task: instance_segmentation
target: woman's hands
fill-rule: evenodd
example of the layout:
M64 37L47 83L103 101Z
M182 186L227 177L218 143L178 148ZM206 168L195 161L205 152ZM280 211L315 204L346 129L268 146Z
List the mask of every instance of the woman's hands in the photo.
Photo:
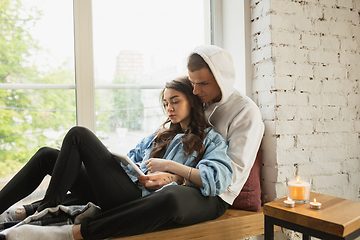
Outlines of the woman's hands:
M149 173L162 172L167 172L169 168L169 164L173 163L172 162L172 161L164 159L156 158L152 158L145 162L145 164L146 166L149 172Z
M200 174L199 169L194 168L169 160L157 158L152 158L145 162L145 164L148 170L148 175L149 173L166 172L170 172L177 175L178 176L179 176L183 179L185 178L201 188L203 187L203 185ZM159 188L168 183L165 183L164 185L164 181L169 181L168 179L164 178L162 179L153 179L157 181L156 184L155 183L151 183L151 184L148 182L146 183L151 185L151 186L161 183ZM142 184L146 187L143 183ZM160 181L162 180L163 182Z
M148 189L157 190L166 185L172 182L176 182L179 185L183 183L184 179L180 176L179 175L162 172L157 172L153 173L148 173L147 175L143 176L139 176L137 177L140 183Z
M172 182L175 182L182 185L183 179L181 176L169 173L166 172L169 171L169 166L174 162L169 160L157 158L152 158L145 162L146 168L147 166L148 171L146 176L138 176L138 179L141 184L147 188L154 190L160 189L162 187Z

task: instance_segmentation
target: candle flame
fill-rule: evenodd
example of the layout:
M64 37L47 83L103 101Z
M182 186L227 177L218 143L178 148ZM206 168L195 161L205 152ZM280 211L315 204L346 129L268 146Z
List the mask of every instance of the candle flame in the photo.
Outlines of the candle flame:
M287 197L287 200L290 201L290 199L291 198Z
M316 202L316 198L314 198L314 202Z
M297 176L296 179L297 183L300 183L300 176Z

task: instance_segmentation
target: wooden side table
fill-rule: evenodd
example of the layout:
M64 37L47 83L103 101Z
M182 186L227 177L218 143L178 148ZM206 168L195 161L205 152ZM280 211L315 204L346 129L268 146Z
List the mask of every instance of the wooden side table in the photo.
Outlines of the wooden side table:
M316 197L316 201L321 203L322 205L321 209L317 210L311 209L309 203L303 204L295 204L295 208L289 208L284 206L284 202L285 198L264 204L263 210L265 219L264 223L265 231L265 240L274 240L274 225L280 226L292 230L303 233L303 239L310 240L310 236L316 237L322 239L341 240L349 240L360 236L360 202L353 201L326 195L311 192L310 197L310 202Z

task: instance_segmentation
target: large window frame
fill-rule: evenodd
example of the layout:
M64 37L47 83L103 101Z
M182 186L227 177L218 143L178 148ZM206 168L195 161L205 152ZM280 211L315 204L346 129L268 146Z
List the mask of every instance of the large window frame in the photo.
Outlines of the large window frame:
M211 27L212 31L211 36L211 43L221 47L230 52L233 58L237 78L234 87L251 98L253 93L252 88L253 70L251 58L251 15L250 0L245 0L241 1L235 0L211 0Z
M77 121L78 125L87 127L95 132L95 89L160 89L164 86L152 85L146 85L138 84L134 85L118 84L104 85L94 84L93 57L92 11L91 0L74 0L74 11L75 33L75 61L76 77ZM204 9L209 14L204 16L204 23L205 32L204 41L206 44L210 44L212 39L211 32L212 19L211 14L211 2L214 0L204 0Z
M76 93L76 111L77 125L86 127L94 132L96 131L95 118L95 89L158 89L164 87L153 85L129 85L125 84L95 85L94 80L93 44L92 23L92 5L91 0L74 0L74 21L75 67L75 74L76 84L0 84L0 89L75 89ZM250 96L252 92L251 86L252 72L250 55L251 51L250 46L250 5L249 0L240 1L236 0L204 0L204 8L209 15L205 15L205 33L204 40L206 44L214 44L230 51L234 59L235 68L237 72L238 79L235 84L236 88ZM238 27L235 30L234 26Z

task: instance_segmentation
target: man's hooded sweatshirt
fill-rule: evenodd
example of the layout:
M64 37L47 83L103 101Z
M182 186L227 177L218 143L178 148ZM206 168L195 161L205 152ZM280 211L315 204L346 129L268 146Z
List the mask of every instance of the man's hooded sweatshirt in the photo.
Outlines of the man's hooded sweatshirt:
M203 45L196 48L193 52L199 54L209 66L222 92L222 99L218 102L211 102L206 104L205 113L208 123L224 137L229 142L228 154L232 161L233 176L232 181L225 192L220 195L223 200L231 205L235 199L239 194L244 185L247 180L256 157L264 132L264 126L259 109L253 101L245 95L236 90L233 86L235 81L235 71L231 55L226 51L218 47L211 45Z

